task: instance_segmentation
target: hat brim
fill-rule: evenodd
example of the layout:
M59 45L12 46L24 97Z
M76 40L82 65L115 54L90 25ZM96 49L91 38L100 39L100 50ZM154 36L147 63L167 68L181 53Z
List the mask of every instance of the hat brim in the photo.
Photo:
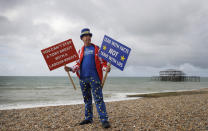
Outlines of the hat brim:
M85 33L87 34L83 34L79 37L82 39L82 37L86 35L90 35L92 38L92 33Z

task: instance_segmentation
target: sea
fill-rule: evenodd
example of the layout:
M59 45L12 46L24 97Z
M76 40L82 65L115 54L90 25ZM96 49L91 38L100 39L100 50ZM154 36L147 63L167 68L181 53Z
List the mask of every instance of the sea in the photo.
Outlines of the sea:
M77 89L75 91L71 83L67 77L63 77L59 76L55 77L43 76L0 76L0 110L15 109L19 109L36 107L51 106L63 105L84 104L83 99L80 87L78 78L74 77L73 79ZM105 102L135 99L139 98L129 98L125 95L138 94L142 94L162 92L181 91L186 91L198 89L207 88L208 86L208 77L202 77L200 82L173 82L155 81L148 77L108 77L105 84L103 89L104 99Z

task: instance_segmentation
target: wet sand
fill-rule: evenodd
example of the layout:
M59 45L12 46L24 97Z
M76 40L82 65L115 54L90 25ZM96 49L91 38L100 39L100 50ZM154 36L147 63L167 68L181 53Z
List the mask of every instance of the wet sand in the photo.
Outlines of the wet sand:
M84 104L75 105L59 106L43 107L23 109L4 110L0 110L0 131L17 130L22 130L20 131L28 130L32 131L41 130L51 131L52 130L78 130L76 131L85 130L110 130L108 131L117 130L126 130L130 131L139 130L185 130L208 130L208 88L206 89L197 90L189 92L186 91L178 93L156 93L147 95L140 99L114 102L106 102L106 105L111 125L111 129L102 129L95 106L93 111L94 113L94 120L93 124L83 125L80 126L78 123L84 119Z

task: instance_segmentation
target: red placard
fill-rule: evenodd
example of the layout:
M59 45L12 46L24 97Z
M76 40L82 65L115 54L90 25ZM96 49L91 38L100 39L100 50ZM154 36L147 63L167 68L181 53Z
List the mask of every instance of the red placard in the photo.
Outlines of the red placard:
M79 59L79 57L77 53L73 43L72 40L73 39L68 39L70 40L67 40L52 46L42 50L41 51L46 62L50 70L51 71L64 65L72 62Z

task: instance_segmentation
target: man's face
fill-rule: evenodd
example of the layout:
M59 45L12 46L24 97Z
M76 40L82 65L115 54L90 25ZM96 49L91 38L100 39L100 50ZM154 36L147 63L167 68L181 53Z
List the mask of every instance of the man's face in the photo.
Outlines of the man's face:
M82 38L83 42L86 44L92 43L91 42L91 36L89 35L84 35Z

